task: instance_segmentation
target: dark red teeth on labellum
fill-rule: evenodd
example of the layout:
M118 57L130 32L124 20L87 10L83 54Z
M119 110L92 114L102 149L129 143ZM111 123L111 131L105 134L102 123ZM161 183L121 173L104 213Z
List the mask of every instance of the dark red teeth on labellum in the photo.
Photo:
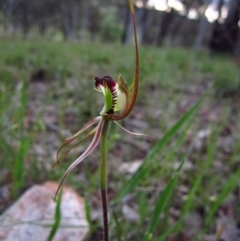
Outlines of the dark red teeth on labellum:
M96 88L98 88L100 84L101 85L103 86L105 81L106 85L107 83L108 88L112 91L115 89L116 85L116 81L115 81L109 76L105 76L101 78L97 77L95 77L95 84Z

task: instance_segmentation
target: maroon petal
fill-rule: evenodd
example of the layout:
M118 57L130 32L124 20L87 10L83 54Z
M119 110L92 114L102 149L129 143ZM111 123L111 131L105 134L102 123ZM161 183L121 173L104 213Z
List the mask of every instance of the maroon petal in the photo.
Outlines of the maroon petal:
M106 84L111 91L115 90L117 84L116 81L115 81L109 76L105 76L101 78L97 77L95 77L95 87L98 88L99 88L99 84L100 85L104 86L104 82Z

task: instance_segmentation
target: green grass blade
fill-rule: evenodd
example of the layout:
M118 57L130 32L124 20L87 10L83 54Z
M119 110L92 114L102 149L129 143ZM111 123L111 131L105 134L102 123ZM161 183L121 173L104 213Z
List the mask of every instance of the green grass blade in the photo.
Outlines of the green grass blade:
M240 168L233 174L232 174L228 181L227 181L223 187L221 192L218 197L215 201L210 209L208 214L205 220L205 226L207 227L210 223L212 220L213 216L216 212L221 204L229 197L229 193L231 193L237 186L239 184Z
M151 160L156 154L160 152L163 147L167 145L167 144L171 139L178 131L189 119L193 114L199 107L205 96L205 95L199 99L190 109L189 111L185 113L175 125L165 134L163 138L158 141L149 152L149 153L142 165L139 168L132 176L123 186L118 195L115 199L114 201L118 201L119 200L134 189L143 178L149 174L152 168L152 164Z
M153 147L148 154L147 159L149 159L153 158L156 154L160 152L161 150L171 139L178 131L189 119L192 115L199 107L205 96L205 95L202 97L188 110L173 127L165 134L163 138L158 141Z
M174 224L171 228L170 228L163 234L154 241L165 241L168 235L172 233L182 222L183 221L183 217L181 218L175 223Z
M203 179L210 167L215 159L215 157L217 149L217 141L219 137L221 128L219 128L216 137L210 139L207 146L207 152L206 159L205 157L202 161L203 165L201 168L201 172L199 172L197 176L194 179L193 184L192 182L192 187L189 193L188 192L188 197L184 205L183 204L182 213L183 215L187 214L190 210L194 201L195 196L201 185Z
M62 193L62 189L61 189L58 197L56 202L56 206L54 216L54 223L53 223L51 231L48 237L47 241L52 241L60 225L61 219L61 207Z
M92 228L91 213L90 206L88 201L85 197L85 203L84 208L85 206L85 211L86 219L88 223L89 228L90 226L90 231Z
M123 230L121 222L119 222L116 212L113 211L113 218L116 225L116 231L115 229L117 240L117 241L121 241L123 236Z
M24 169L24 160L29 148L30 140L26 136L24 129L24 122L26 107L27 102L26 91L26 82L23 82L21 88L21 95L20 100L21 106L18 115L19 126L20 136L20 145L16 160L14 163L13 172L13 193L15 197L17 196L17 192L23 187L24 183L25 172Z
M156 229L159 222L160 215L161 215L167 203L174 188L175 184L178 174L182 167L184 163L184 160L183 160L180 165L176 172L171 179L167 185L163 193L161 193L159 198L157 202L156 203L151 219L145 236L144 241L148 241L152 240L152 238L153 234Z

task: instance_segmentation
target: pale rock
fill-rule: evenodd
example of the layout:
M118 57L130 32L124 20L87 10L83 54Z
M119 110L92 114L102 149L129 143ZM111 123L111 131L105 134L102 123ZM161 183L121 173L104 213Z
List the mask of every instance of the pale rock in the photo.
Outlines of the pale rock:
M126 204L124 205L123 206L122 211L125 218L126 219L130 221L138 221L140 218L139 214L136 209L136 207L132 207Z
M197 138L202 139L206 138L211 134L211 130L209 129L201 129L203 130L199 130L199 132L197 134Z
M211 131L210 129L201 129L203 130L199 130L194 141L195 146L198 150L202 148L204 145L206 141L206 139L209 135L210 137Z
M134 174L141 165L142 164L142 160L137 160L135 161L129 162L125 162L120 165L119 170L120 173L129 174Z
M0 216L0 241L46 241L51 231L51 226L54 222L54 216L56 205L53 199L57 189L58 184L54 182L46 182L41 185L35 185L28 190L9 208ZM63 190L61 204L61 220L60 225L52 241L80 241L85 238L89 230L85 215L84 201L71 187L64 187Z
M181 169L183 171L189 171L194 169L194 166L191 161L187 160L186 160L183 165ZM174 170L178 170L179 166L180 168L181 162L176 161L173 165Z

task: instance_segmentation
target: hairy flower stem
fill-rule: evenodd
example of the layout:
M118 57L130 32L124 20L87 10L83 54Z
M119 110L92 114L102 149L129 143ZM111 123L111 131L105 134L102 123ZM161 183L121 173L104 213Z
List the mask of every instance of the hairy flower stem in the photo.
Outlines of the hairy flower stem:
M104 241L108 241L109 240L108 223L108 211L107 192L107 137L110 124L110 123L107 119L104 123L103 130L102 128L101 143L101 157L100 176L100 185L102 201L103 214L104 230Z

